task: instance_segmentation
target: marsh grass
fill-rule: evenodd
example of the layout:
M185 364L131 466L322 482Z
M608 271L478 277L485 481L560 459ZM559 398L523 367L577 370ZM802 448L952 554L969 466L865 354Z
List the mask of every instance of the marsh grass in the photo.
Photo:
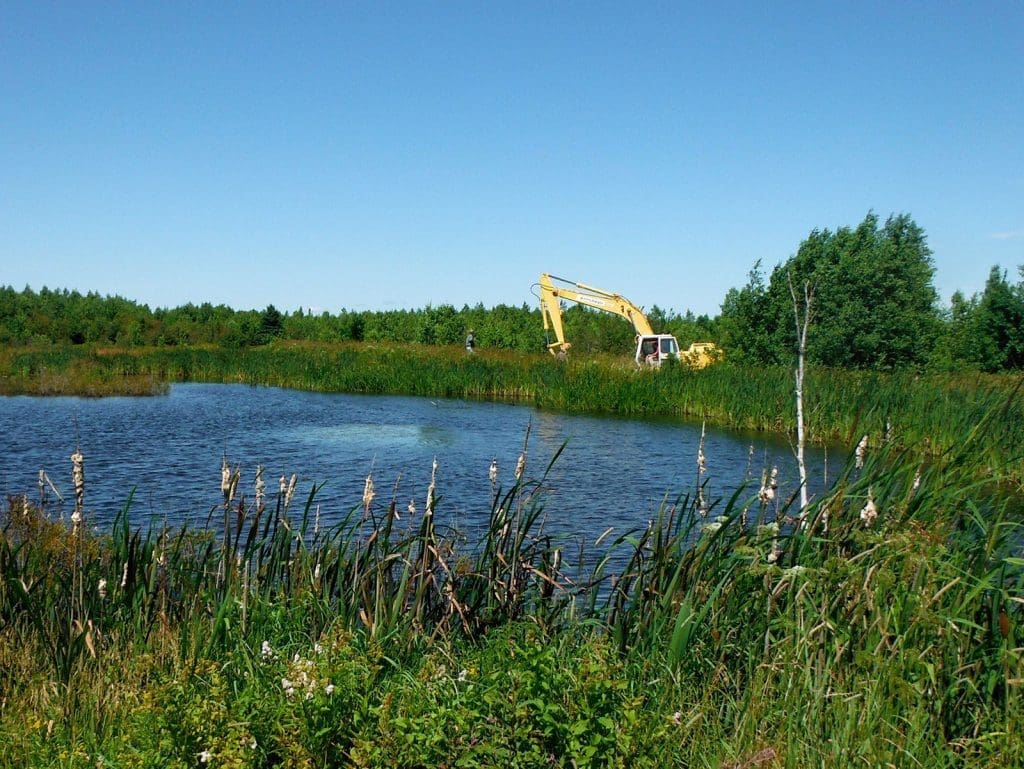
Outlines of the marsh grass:
M195 348L6 350L0 355L0 394L151 394L166 392L167 382L241 383L317 391L501 400L559 411L694 419L723 428L791 435L795 429L792 373L788 368L754 369L721 364L697 371L678 365L642 371L611 356L557 363L551 357L485 349L469 357L461 347L367 343L312 344L291 342L250 349ZM963 374L874 373L813 369L807 372L806 422L809 444L850 447L866 434L873 450L887 444L912 448L929 457L955 450L962 438L987 420L985 444L973 447L978 454L975 467L989 476L1024 480L1024 399L1020 393L1022 377Z
M275 765L768 766L1015 766L1023 763L1024 561L1013 498L987 495L977 465L1001 418L998 410L928 461L893 441L868 452L862 468L851 460L798 520L787 504L765 504L753 488L713 502L709 518L692 515L695 489L684 490L645 527L591 544L586 571L567 561L565 540L545 528L544 469L524 472L510 489L495 488L486 526L471 543L437 523L437 500L428 489L414 514L371 493L328 530L318 527L317 486L251 503L239 485L211 510L224 527L176 530L132 527L130 497L109 534L74 533L22 498L10 499L0 541L0 681L3 690L0 765L139 766ZM869 527L860 514L870 494L879 512Z

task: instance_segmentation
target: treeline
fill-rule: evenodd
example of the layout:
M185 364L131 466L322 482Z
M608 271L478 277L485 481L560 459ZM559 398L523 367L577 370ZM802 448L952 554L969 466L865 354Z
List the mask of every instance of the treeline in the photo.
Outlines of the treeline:
M775 267L767 281L758 261L743 288L728 291L718 320L719 340L732 360L754 365L788 364L792 359L796 343L794 299L802 306L809 295L813 314L807 353L810 361L828 367L889 370L902 368L996 372L1024 369L1024 267L1020 268L1020 282L1012 284L1003 270L994 266L982 294L967 298L959 292L952 297L950 309L941 309L933 282L934 268L924 231L907 215L891 216L884 224L871 212L858 227L813 231L792 257Z
M1008 371L1024 369L1024 266L1015 284L1000 267L993 267L983 291L969 298L958 292L948 308L941 307L933 282L934 267L924 231L907 215L890 216L884 223L872 212L857 227L812 231L788 260L777 265L767 277L757 261L745 286L728 291L716 318L651 308L647 313L654 329L675 335L684 348L694 341L715 341L731 361L753 365L789 364L795 347L794 297L812 296L812 323L807 350L810 362L828 367L876 370L902 369ZM208 303L156 310L126 299L76 291L0 287L0 343L7 346L88 345L129 347L220 346L234 349L262 345L278 339L316 341L379 341L441 345L461 344L471 329L482 348L528 351L543 351L546 342L539 307L502 305L496 307L439 305L418 309L382 311L281 312L271 305L262 310L238 310ZM575 353L622 353L633 348L633 330L620 317L569 304L564 310L564 324Z
M0 291L0 343L8 346L91 345L127 347L160 347L213 345L236 348L264 345L276 339L328 342L347 341L409 342L438 345L462 344L471 329L482 347L523 351L544 351L545 339L539 307L500 305L487 309L481 304L459 308L446 304L411 310L371 311L341 310L337 313L281 312L271 305L261 310L234 310L224 305L190 304L171 309L156 309L121 298L74 291L2 287ZM633 331L623 319L577 306L565 308L564 321L575 350L582 352L619 352L632 348ZM679 315L654 307L648 314L654 325L676 335L684 344L715 336L715 323L705 316Z

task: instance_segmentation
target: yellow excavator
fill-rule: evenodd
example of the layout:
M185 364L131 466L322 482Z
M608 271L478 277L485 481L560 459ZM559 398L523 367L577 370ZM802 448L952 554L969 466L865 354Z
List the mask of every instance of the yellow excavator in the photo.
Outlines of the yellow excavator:
M683 361L694 368L703 368L719 358L718 348L711 342L694 343L685 351L681 351L674 335L655 333L643 310L621 295L548 274L542 272L538 285L541 308L548 349L555 357L565 357L572 344L565 339L562 322L560 300L572 301L592 308L618 315L630 321L636 334L636 347L634 359L637 365L660 366L663 360L670 358ZM555 341L550 340L550 331L554 331Z

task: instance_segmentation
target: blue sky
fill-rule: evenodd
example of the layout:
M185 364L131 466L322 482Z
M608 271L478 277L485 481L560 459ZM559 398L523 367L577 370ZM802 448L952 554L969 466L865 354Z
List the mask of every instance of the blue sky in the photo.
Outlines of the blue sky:
M0 4L0 284L99 291L162 307L207 301L243 308L383 309L535 302L529 290L542 270L622 293L641 305L715 315L728 288L743 285L756 259L769 269L792 254L811 230L857 225L867 213L908 213L928 233L940 296L979 291L995 263L1014 273L1024 261L1024 9L1020 2L694 3L500 2L366 3L53 3L8 1Z

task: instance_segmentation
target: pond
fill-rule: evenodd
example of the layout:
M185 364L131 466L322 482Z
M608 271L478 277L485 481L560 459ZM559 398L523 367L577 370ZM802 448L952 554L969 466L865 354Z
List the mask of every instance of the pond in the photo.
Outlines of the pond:
M133 525L161 524L203 526L219 501L222 458L241 471L240 490L251 500L257 465L263 465L268 495L276 493L279 477L299 476L295 506L300 508L314 484L324 484L315 497L323 526L336 522L361 503L366 476L372 474L380 510L393 498L403 512L412 498L421 511L436 458L437 521L469 532L486 523L493 495L488 468L496 461L500 488L510 488L519 454L527 447L526 477L539 479L557 454L542 490L548 532L591 538L612 527L619 533L646 525L663 504L695 491L702 426L692 422L569 415L509 404L407 397L324 394L242 385L176 384L165 397L111 399L0 397L0 493L39 499L39 471L44 469L66 501L53 509L55 515L69 515L73 505L70 456L79 445L85 458L85 506L88 523L104 533L134 490L131 512ZM756 496L763 469L778 466L779 498L796 493L799 474L790 444L783 438L707 429L703 450L706 459L705 498L724 501L742 486L744 496ZM807 451L811 490L823 487L828 463L820 449Z

